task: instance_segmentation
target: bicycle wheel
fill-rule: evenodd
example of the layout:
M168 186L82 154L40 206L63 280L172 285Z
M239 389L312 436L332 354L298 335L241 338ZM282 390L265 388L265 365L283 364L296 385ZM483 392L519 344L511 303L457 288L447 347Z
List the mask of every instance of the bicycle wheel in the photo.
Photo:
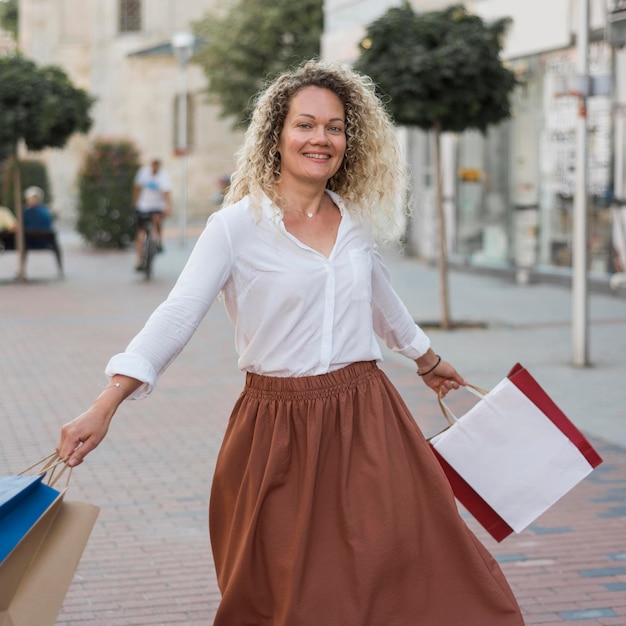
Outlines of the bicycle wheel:
M146 236L144 240L144 269L147 280L150 280L152 276L153 265L153 261L157 251L157 245L153 233L152 228L149 228L146 233Z

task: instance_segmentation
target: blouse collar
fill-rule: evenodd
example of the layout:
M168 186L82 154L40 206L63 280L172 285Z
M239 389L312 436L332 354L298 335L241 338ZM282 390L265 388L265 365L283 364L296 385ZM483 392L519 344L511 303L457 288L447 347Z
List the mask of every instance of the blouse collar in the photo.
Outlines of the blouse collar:
M266 219L274 223L282 222L283 218L283 211L269 198L264 191L261 203L262 213ZM342 218L346 215L345 204L344 200L336 193L328 189L324 190L336 205L339 208Z

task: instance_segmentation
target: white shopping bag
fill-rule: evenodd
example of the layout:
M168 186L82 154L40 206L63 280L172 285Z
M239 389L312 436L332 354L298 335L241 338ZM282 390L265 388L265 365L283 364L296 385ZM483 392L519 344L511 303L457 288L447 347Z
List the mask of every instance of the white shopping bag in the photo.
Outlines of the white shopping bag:
M519 363L495 388L480 397L479 402L460 418L455 417L444 407L455 422L447 429L429 440L449 478L456 496L498 541L512 532L520 532L589 474L602 460L586 439L560 410L527 371Z

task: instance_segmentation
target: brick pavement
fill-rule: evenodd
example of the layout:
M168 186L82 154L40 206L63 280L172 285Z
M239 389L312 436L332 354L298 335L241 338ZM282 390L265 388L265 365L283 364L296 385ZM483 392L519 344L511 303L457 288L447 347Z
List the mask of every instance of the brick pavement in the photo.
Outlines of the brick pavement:
M220 303L214 305L189 345L163 377L156 393L144 402L126 403L119 411L106 441L73 476L68 498L92 500L103 508L64 604L57 625L105 625L210 624L218 599L207 531L207 508L212 470L230 409L241 387L243 377L236 367L231 328ZM187 253L169 238L165 256L158 258L153 282L147 283L133 273L131 252L95 252L82 248L73 236L62 238L66 259L66 280L56 280L53 259L39 253L29 258L29 282L20 286L10 281L15 268L14 255L0 259L0 376L4 383L0 403L0 475L17 471L53 449L60 425L81 412L103 386L103 366L111 354L121 349L171 287ZM527 624L626 625L626 448L594 434L592 441L606 462L524 532L497 544L467 515L467 522L500 562L522 606ZM383 367L402 392L425 434L438 432L442 421L433 394L417 382L411 362L389 355ZM503 343L528 339L519 328L504 327L482 333L484 351L497 364L507 359L499 351ZM483 354L475 354L477 383L492 384ZM474 346L476 331L453 331L455 345ZM436 341L449 352L454 350L446 334L437 334ZM400 277L407 264L390 259L390 267ZM549 356L541 355L538 368L549 362ZM542 342L542 328L533 330Z

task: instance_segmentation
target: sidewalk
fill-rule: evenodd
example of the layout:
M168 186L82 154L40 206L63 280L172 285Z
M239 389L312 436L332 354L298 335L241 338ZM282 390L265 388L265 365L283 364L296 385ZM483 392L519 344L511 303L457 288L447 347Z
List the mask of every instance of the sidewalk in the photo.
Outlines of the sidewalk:
M501 564L524 611L527 624L626 625L626 299L607 295L590 294L590 368L572 368L571 296L566 288L538 284L519 287L502 279L452 272L450 278L452 320L482 322L486 329L429 330L435 350L454 363L469 381L486 388L497 383L517 360L526 366L564 411L589 437L605 463L528 529L497 544L466 514L467 522ZM211 309L194 338L161 380L157 392L145 401L123 405L106 440L74 474L68 498L91 500L101 506L101 513L59 617L58 625L123 626L168 624L209 625L219 600L207 531L207 509L212 471L230 411L244 380L236 366L232 328L219 301ZM0 475L14 473L53 450L61 425L85 409L104 384L103 368L110 355L121 350L170 289L186 259L194 236L184 250L173 232L166 242L166 253L156 258L155 277L149 284L133 271L133 252L95 252L83 247L75 234L63 232L60 237L65 257L66 279L57 280L53 255L38 253L29 256L27 284L12 283L17 261L15 255L0 256L0 376L4 383L0 408ZM417 321L439 320L437 270L389 252L386 256L397 289ZM432 435L444 426L434 394L418 381L413 363L386 350L383 368L398 387L426 435Z

